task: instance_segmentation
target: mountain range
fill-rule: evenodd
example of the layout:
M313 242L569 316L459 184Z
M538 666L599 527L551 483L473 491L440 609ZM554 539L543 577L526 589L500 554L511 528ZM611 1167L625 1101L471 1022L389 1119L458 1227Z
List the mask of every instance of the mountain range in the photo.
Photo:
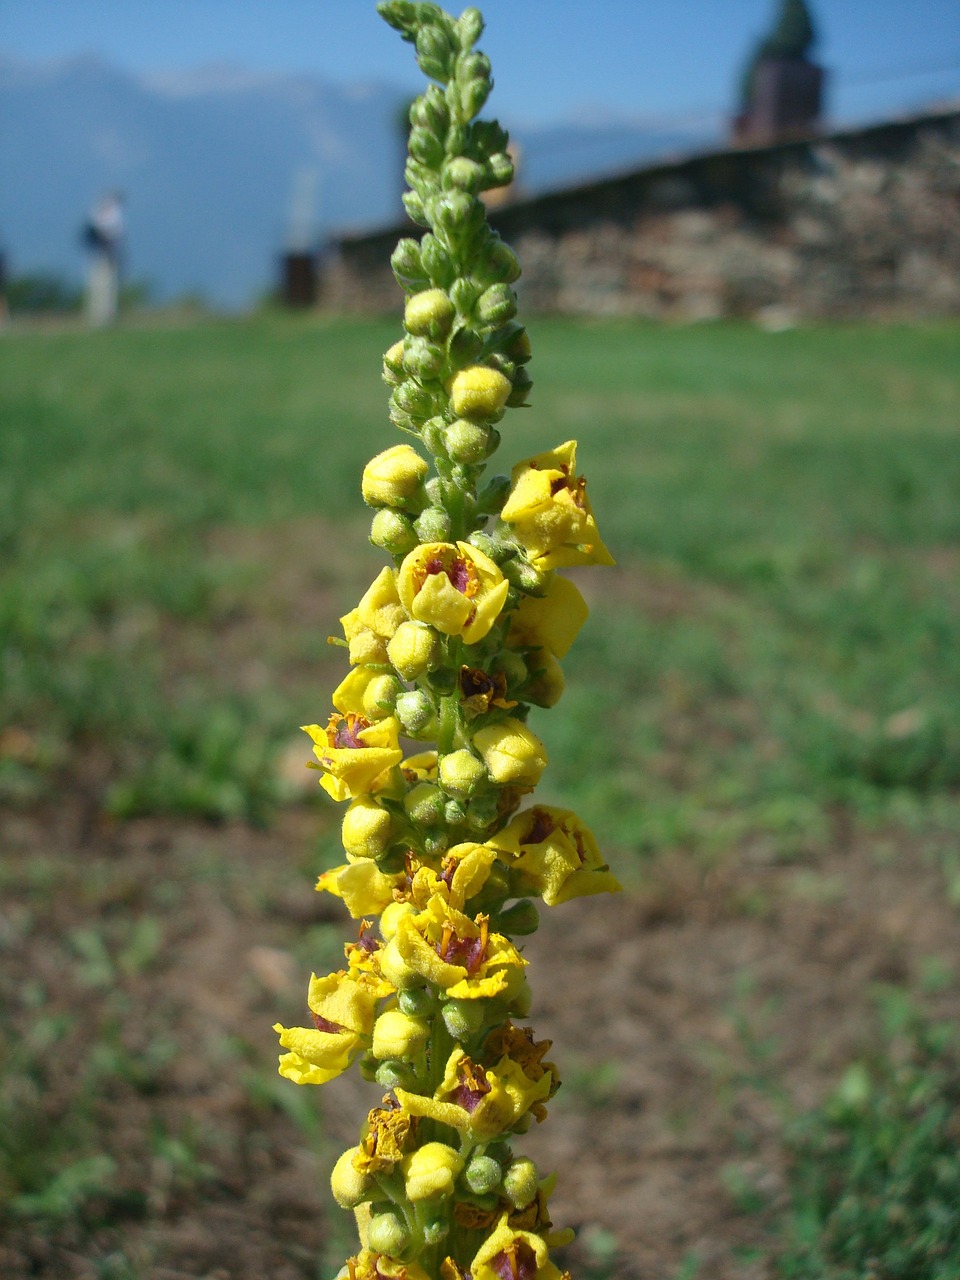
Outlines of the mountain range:
M316 244L333 233L399 221L402 163L399 124L405 94L395 86L379 83L344 85L309 76L256 73L218 65L184 73L137 75L120 70L92 54L36 65L0 56L0 238L11 274L47 272L75 279L84 269L80 232L88 208L108 189L124 192L128 224L127 271L130 278L147 283L157 301L193 294L226 309L247 306L274 285L281 251ZM525 128L504 120L520 150L522 189L533 192L637 165L662 155L698 149L720 140L719 121L703 119L669 129L651 122L608 118Z

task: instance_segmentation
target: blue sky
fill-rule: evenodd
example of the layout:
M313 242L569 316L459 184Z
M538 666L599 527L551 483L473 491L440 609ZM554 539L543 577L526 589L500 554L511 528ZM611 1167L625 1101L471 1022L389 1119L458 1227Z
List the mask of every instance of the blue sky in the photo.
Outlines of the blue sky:
M508 122L540 123L591 115L672 118L729 110L738 72L755 38L770 25L776 0L595 0L590 4L568 0L488 0L482 7L489 25L480 46L492 57L497 85L490 109ZM418 91L421 83L409 48L377 17L371 0L77 0L0 0L0 52L33 62L92 51L131 71L185 70L220 61L262 71L304 71L345 82L379 79ZM821 35L816 56L832 71L829 112L836 121L865 120L960 97L960 3L956 0L812 0L811 7Z

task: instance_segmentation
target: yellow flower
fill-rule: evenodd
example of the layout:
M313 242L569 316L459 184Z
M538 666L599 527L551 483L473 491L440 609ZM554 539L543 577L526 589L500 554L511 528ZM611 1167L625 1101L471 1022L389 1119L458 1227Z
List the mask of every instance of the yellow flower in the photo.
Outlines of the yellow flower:
M482 755L490 777L497 783L510 783L523 786L535 787L547 763L546 753L543 743L521 722L509 716L501 722L481 728L474 734L473 743Z
M386 566L370 586L356 607L340 619L348 645L350 662L355 665L360 663L383 664L387 662L386 644L406 617L398 595L395 572Z
M543 1104L552 1094L552 1077L548 1071L535 1080L528 1077L518 1063L505 1056L493 1067L483 1068L456 1046L448 1059L444 1078L433 1097L417 1095L398 1087L396 1094L404 1110L417 1117L427 1117L463 1132L468 1132L479 1142L487 1142L510 1129L529 1111L541 1118L546 1114Z
M488 634L500 614L509 590L509 585L494 562L477 549L464 542L424 544L410 553L400 567L397 586L400 601L412 619L429 624L446 635L460 635L469 645L478 641Z
M274 1028L279 1034L281 1047L290 1051L279 1058L279 1073L299 1084L323 1084L339 1075L372 1035L377 1002L393 991L389 983L368 974L341 971L322 978L312 975L308 993L308 1004L314 1019L314 1028L286 1028L277 1023Z
M496 856L496 852L487 845L471 842L464 842L449 849L443 859L439 872L427 866L418 866L413 875L410 888L411 899L421 910L426 908L431 898L438 897L458 911L463 911L466 902L480 891L487 880Z
M574 897L618 891L621 887L604 862L593 834L573 812L549 806L535 806L513 817L505 828L489 839L489 843L501 852L513 856L513 866L522 872L547 905L557 905Z
M388 1095L382 1107L373 1108L367 1116L360 1144L353 1155L354 1168L362 1174L391 1173L396 1165L403 1157L415 1133L418 1121L402 1110Z
M404 1159L403 1166L406 1195L412 1202L452 1195L456 1178L463 1168L464 1160L454 1149L441 1142L433 1141L424 1144Z
M527 551L532 564L542 571L575 564L614 564L613 559L601 540L585 489L586 479L576 476L576 441L568 441L556 449L537 455L513 467L511 492L501 512L501 520L512 525L515 536Z
M465 368L456 374L450 384L451 405L455 414L459 417L470 419L481 419L497 418L502 414L512 390L512 382L498 370L480 364Z
M441 988L449 999L473 999L511 993L522 985L522 969L527 962L503 935L489 934L487 918L479 915L474 921L439 898L434 896L422 913L401 916L394 935L383 950L379 964L383 977L397 987L417 985L423 978Z
M314 887L319 891L325 891L342 900L353 918L358 919L371 915L378 915L394 901L394 890L401 887L405 880L403 873L388 875L380 871L374 862L366 860L336 867L320 875Z
M558 658L565 657L589 613L588 606L576 585L568 579L554 574L543 597L524 596L511 616L506 644L515 648L547 648Z
M431 1280L426 1272L414 1262L403 1262L380 1253L364 1248L359 1255L350 1258L338 1274L337 1280Z
M364 717L351 713L344 716L337 714L331 716L326 727L315 725L301 726L314 740L314 752L324 773L319 783L335 801L350 799L369 792L380 774L400 763L404 755L398 744L399 724L392 716L371 725Z
M506 1277L517 1280L561 1280L561 1271L550 1261L547 1241L539 1235L511 1227L508 1221L508 1214L504 1214L494 1231L486 1238L473 1258L469 1269L474 1280L502 1280Z
M410 445L401 444L392 447L377 455L366 464L362 477L362 497L368 505L376 507L404 507L411 503L418 508L423 504L418 500L430 467Z

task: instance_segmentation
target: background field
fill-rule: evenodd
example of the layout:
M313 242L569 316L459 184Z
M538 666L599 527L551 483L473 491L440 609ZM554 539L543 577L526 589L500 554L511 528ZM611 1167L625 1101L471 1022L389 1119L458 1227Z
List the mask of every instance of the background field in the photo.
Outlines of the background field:
M544 1158L576 1161L557 1213L586 1228L571 1265L588 1276L848 1276L811 1252L822 1228L789 1172L810 1167L788 1137L796 1120L809 1143L842 1112L861 1138L890 1063L912 1062L935 1105L952 1096L957 1076L930 1021L955 1015L960 869L960 332L954 327L834 327L771 333L733 324L679 329L541 321L534 324L533 409L507 415L502 464L574 436L614 569L577 575L594 611L566 665L569 688L558 709L536 721L551 751L543 797L575 807L597 832L630 889L623 899L572 906L537 939L563 980L541 979L542 1010L573 1085L541 1139ZM395 323L264 318L257 321L96 333L8 332L0 346L0 623L3 639L0 787L5 807L0 1114L0 1190L12 1215L4 1276L325 1276L343 1246L318 1173L371 1101L347 1090L320 1120L316 1097L274 1081L271 1021L297 1015L307 971L333 962L349 926L309 893L311 875L337 855L334 814L315 799L296 725L324 717L343 662L325 640L379 567L357 488L364 460L393 441L377 371ZM955 1275L957 1211L933 1222L928 1268L889 1275ZM811 1112L844 1080L854 1111Z

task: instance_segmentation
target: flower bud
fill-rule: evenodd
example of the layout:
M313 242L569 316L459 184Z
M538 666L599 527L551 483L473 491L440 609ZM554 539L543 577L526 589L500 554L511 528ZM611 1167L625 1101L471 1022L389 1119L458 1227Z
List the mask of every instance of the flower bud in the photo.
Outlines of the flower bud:
M423 782L412 788L405 798L404 807L411 821L418 826L427 827L438 825L443 819L445 797L435 783Z
M463 156L457 156L448 161L444 166L442 176L442 181L445 188L457 188L472 194L479 190L484 178L484 170L481 165Z
M393 829L393 821L389 812L368 796L360 796L352 801L344 816L341 831L343 847L350 856L364 858L376 858L385 852L390 842Z
M481 278L508 283L512 283L517 280L521 273L519 260L513 250L494 233L485 249L479 274Z
M482 337L473 328L466 326L460 326L454 330L449 343L449 352L450 358L456 365L464 365L473 364L481 354L484 344Z
M450 1232L450 1221L446 1215L442 1214L434 1218L427 1218L423 1225L423 1236L425 1244L429 1247L440 1243L447 1238Z
M449 331L455 311L454 305L443 289L433 288L413 295L407 299L404 312L404 326L410 334L439 339L444 338Z
M494 792L474 797L469 803L466 815L467 822L472 830L482 832L495 821L498 815L498 795Z
M365 466L362 475L361 488L364 501L369 505L377 507L406 507L411 501L419 508L424 481L429 472L429 465L410 445L400 444L391 447L372 458Z
M473 365L457 373L452 380L450 391L452 408L459 418L479 419L497 418L502 412L512 391L512 386L508 378L498 371L483 365ZM405 389L399 388L396 396Z
M403 412L425 418L431 416L434 406L433 396L429 391L412 380L409 380L395 388L391 396L391 403Z
M464 822L466 818L466 809L462 802L455 799L448 800L444 808L444 821L448 827L454 827Z
M565 680L561 666L552 652L545 647L530 654L528 660L531 678L524 688L523 693L524 700L546 708L554 706L559 700L565 688Z
M383 379L390 385L396 386L402 382L404 377L403 361L404 345L402 339L390 347L383 357Z
M410 106L409 119L412 126L431 130L438 134L445 131L449 122L449 113L443 92L437 85L430 85L424 94L417 98Z
M539 913L535 904L528 900L521 900L500 913L497 918L497 930L510 936L525 936L536 932L539 925Z
M439 658L440 650L439 637L434 629L422 623L408 621L400 624L387 646L388 659L404 680L413 680L435 665Z
M408 152L420 163L434 169L439 167L444 157L444 148L443 143L436 133L429 129L414 125L408 136Z
M508 185L513 181L515 174L514 163L509 153L501 151L490 155L487 162L487 168L493 186L503 186Z
M504 574L512 584L528 595L541 597L546 593L548 582L548 572L539 570L519 555L503 565Z
M433 220L443 233L452 238L459 237L472 230L477 220L477 210L483 217L483 208L476 199L466 191L454 189L445 192L434 201L432 210Z
M496 448L499 441L499 433L493 428L481 423L471 422L464 418L459 418L447 427L444 438L445 447L448 455L454 462L466 465L476 465L486 460Z
M416 913L416 909L408 902L395 902L388 905L381 914L379 924L380 932L385 942L389 942L395 935L401 921L404 917Z
M498 514L506 501L511 489L511 482L509 477L499 474L490 478L486 485L479 492L477 498L477 511L486 514Z
M395 710L396 716L407 733L415 735L421 732L434 719L435 709L431 700L425 691L418 689L401 693L396 699Z
M336 1162L331 1175L331 1187L334 1198L341 1208L350 1210L368 1198L368 1191L372 1184L371 1175L359 1172L354 1166L353 1161L359 1149L355 1146L344 1152Z
M403 689L401 682L395 676L385 673L381 673L373 676L367 684L361 697L363 712L367 719L372 721L393 714L394 708Z
M512 379L512 390L506 403L511 407L517 407L524 404L533 385L532 379L525 368L515 369Z
M366 1245L373 1253L396 1257L400 1256L410 1243L410 1230L397 1210L390 1208L371 1217L367 1225Z
M435 1012L437 1004L436 997L432 991L422 987L417 987L399 993L398 1003L402 1011L411 1017L422 1018L427 1018Z
M467 81L460 87L459 96L463 113L466 119L471 119L479 113L489 96L492 86L490 79L475 78Z
M395 1059L390 1059L382 1061L375 1074L375 1080L380 1087L386 1090L390 1090L397 1087L408 1088L413 1084L413 1076L410 1068L402 1061Z
M463 1179L468 1188L476 1195L487 1195L493 1193L500 1185L503 1175L503 1171L499 1163L488 1155L479 1155L471 1158L463 1173Z
M444 82L449 78L451 54L453 50L451 41L445 30L438 24L432 24L419 26L415 39L418 65L426 76Z
M420 246L422 266L434 284L443 289L449 288L456 277L455 265L448 251L436 237L429 233L424 236Z
M418 545L418 539L412 519L404 513L388 508L383 508L377 511L371 523L370 542L393 555L406 555Z
M449 542L452 531L452 523L449 513L441 507L429 507L415 520L414 527L421 543Z
M381 1060L393 1058L407 1060L413 1058L429 1036L430 1030L429 1023L422 1018L411 1017L397 1009L382 1012L374 1023L372 1049L374 1056Z
M503 1193L508 1201L517 1209L523 1209L533 1201L537 1193L539 1182L538 1170L533 1161L524 1156L513 1161L507 1169L503 1178Z
M434 380L444 371L447 361L446 353L443 348L425 338L411 337L405 345L404 367L407 372L422 381Z
M452 1195L455 1182L463 1167L463 1158L452 1147L440 1142L428 1142L411 1153L402 1162L407 1196L412 1202Z
M504 721L478 729L474 736L474 744L481 754L490 776L494 782L501 784L510 783L525 786L536 786L547 762L546 752L542 742L520 721L510 716Z
M481 11L473 6L464 10L457 23L462 48L465 50L472 47L483 32L484 22Z
M481 292L480 287L469 277L459 277L453 283L450 288L451 297L460 313L468 316Z
M464 748L444 756L439 760L439 776L441 784L446 791L455 797L468 798L486 778L486 770L483 762L469 750Z
M415 191L405 191L402 196L402 201L409 217L415 224L426 227L431 224L426 216L422 199Z
M444 1023L450 1035L457 1041L468 1040L479 1032L486 1021L484 1001L469 999L455 999L444 1002L441 1010Z
M413 238L403 238L398 243L391 257L391 266L398 283L406 290L423 288L428 281L428 276L423 266L420 246Z
M513 318L517 312L517 298L515 292L509 285L500 283L490 286L480 297L477 304L477 314L482 323L489 325L499 325Z

